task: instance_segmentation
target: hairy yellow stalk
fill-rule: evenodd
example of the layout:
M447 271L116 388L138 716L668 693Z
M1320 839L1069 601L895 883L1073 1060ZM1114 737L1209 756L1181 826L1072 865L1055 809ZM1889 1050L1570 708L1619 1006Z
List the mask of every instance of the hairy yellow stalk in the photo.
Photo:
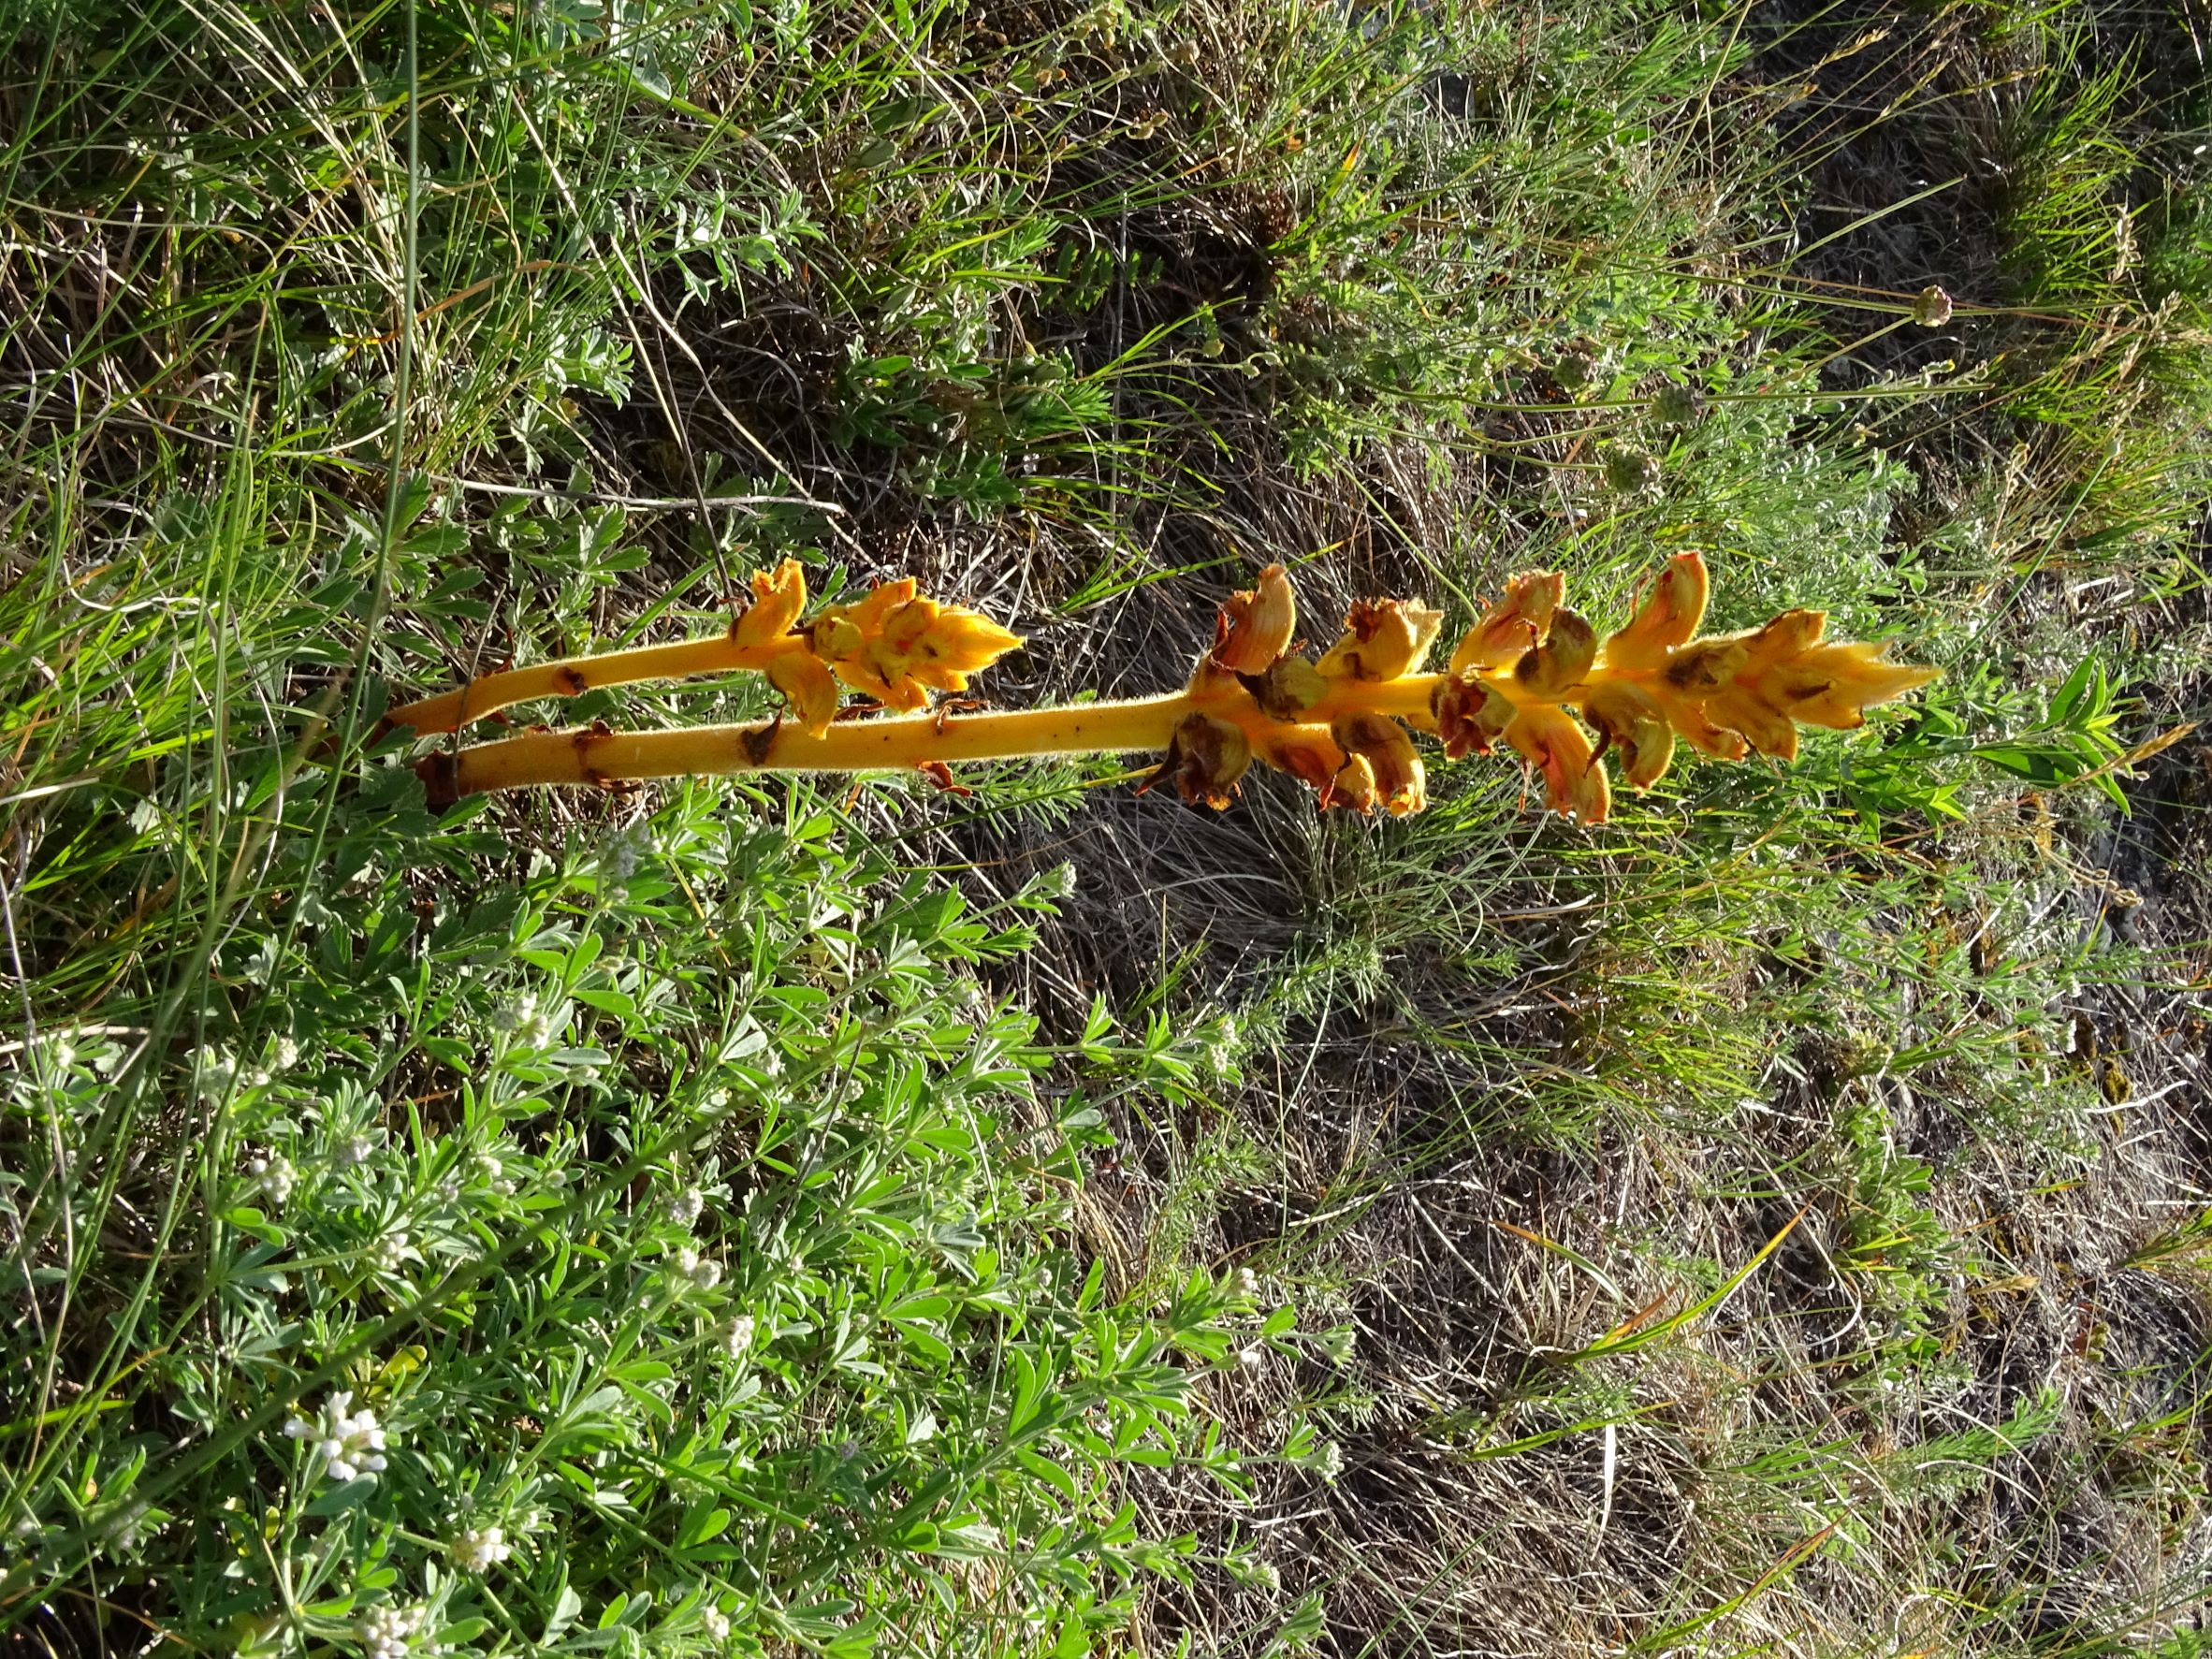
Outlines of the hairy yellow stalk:
M898 711L925 707L932 691L954 691L1020 640L982 616L920 596L911 580L881 584L857 604L829 608L804 623L805 581L794 562L752 577L754 602L722 637L505 672L391 712L386 723L441 732L510 703L648 678L749 668L766 673L793 716L758 724L628 735L605 727L532 732L419 762L433 799L533 785L600 785L696 773L927 770L941 777L950 763L1086 753L1165 753L1155 781L1171 781L1186 801L1225 807L1254 761L1302 779L1330 805L1411 814L1427 803L1424 764L1406 727L1437 735L1450 758L1506 744L1541 778L1550 805L1587 824L1605 821L1611 802L1604 752L1610 748L1630 788L1648 788L1668 770L1678 737L1711 756L1795 755L1798 723L1851 728L1866 707L1928 683L1934 671L1889 662L1876 646L1825 641L1822 613L1793 610L1745 634L1697 636L1708 591L1704 562L1693 552L1670 560L1629 625L1604 638L1564 601L1557 573L1523 573L1458 644L1446 673L1423 671L1442 615L1404 601L1355 605L1343 636L1317 662L1292 651L1296 597L1279 565L1224 605L1215 639L1181 692L1144 700L988 713L898 713L845 720L836 679Z
M740 645L734 631L720 636L556 662L482 676L461 688L387 710L383 722L386 729L411 728L423 735L449 733L515 704L548 698L572 698L591 690L618 685L739 671L767 672L778 658L806 651L805 642L783 637L760 645Z
M444 803L470 793L542 785L597 785L690 775L816 771L909 771L941 764L1098 753L1157 753L1170 748L1177 726L1194 712L1215 712L1233 720L1241 713L1229 691L1186 691L1156 698L966 715L920 714L840 721L816 736L789 720L631 734L599 727L529 733L425 759L420 767L435 799ZM1308 716L1317 724L1358 707L1420 718L1443 676L1423 675L1368 688L1369 696L1333 695Z

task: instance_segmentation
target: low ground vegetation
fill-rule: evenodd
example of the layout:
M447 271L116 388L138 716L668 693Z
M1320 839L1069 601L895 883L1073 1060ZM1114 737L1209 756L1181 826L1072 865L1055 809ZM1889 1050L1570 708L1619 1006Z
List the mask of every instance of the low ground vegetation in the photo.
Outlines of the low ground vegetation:
M0 2L0 906L8 1012L0 1042L0 1629L38 1652L862 1653L2196 1653L2212 1566L2206 984L2212 218L2202 11L2178 0L1816 7L1177 0L244 7ZM748 780L430 803L384 710L492 667L714 631L749 571L796 558L821 595L906 574L1027 638L976 690L1001 704L1172 688L1225 595L1280 560L1325 627L1356 597L1422 594L1463 628L1515 569L1557 567L1617 627L1646 572L1691 549L1710 564L1721 628L1806 604L1945 672L1917 701L1776 766L1681 767L1595 830L1561 822L1508 764L1439 767L1419 818L1320 814L1290 780L1254 775L1227 813L1191 812L1111 759L842 782ZM774 696L742 675L518 713L644 725L764 717Z

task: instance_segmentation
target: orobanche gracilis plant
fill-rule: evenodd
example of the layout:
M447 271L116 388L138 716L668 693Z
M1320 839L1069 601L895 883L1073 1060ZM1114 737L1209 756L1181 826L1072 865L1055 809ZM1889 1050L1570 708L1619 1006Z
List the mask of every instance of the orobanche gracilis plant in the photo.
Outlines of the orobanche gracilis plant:
M752 600L722 636L507 671L389 712L386 725L444 734L515 702L640 680L742 668L765 674L789 709L766 723L623 734L604 726L532 731L419 762L433 800L525 785L617 783L681 774L923 769L943 778L949 763L1095 752L1164 752L1148 784L1171 779L1186 801L1224 808L1255 759L1311 784L1323 805L1404 815L1426 805L1425 768L1407 728L1436 735L1451 759L1506 743L1540 774L1550 805L1587 824L1608 818L1611 789L1600 759L1609 748L1628 786L1645 790L1667 771L1678 740L1718 759L1796 755L1798 723L1849 730L1863 723L1863 709L1929 682L1937 671L1888 662L1883 646L1825 641L1825 612L1795 608L1747 633L1697 636L1709 591L1702 557L1686 551L1666 564L1627 626L1601 641L1588 619L1565 604L1559 573L1521 573L1457 645L1441 672L1425 668L1443 613L1396 599L1356 604L1339 638L1316 660L1296 649L1298 603L1285 569L1275 564L1221 607L1215 640L1182 691L1155 698L966 715L930 706L932 692L955 692L1021 640L980 614L921 596L912 578L880 584L854 604L825 607L808 619L805 575L794 560L751 576ZM838 681L886 711L844 706Z

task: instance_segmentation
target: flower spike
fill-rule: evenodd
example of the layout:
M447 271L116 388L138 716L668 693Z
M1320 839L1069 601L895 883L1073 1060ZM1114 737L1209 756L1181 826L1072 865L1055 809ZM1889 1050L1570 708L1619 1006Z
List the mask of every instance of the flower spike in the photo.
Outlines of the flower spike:
M1325 807L1403 817L1426 807L1428 777L1412 732L1433 733L1452 760L1508 744L1541 780L1545 802L1582 825L1604 822L1612 804L1608 755L1629 789L1647 790L1667 774L1680 743L1718 759L1796 755L1799 724L1849 729L1864 722L1864 709L1928 684L1935 670L1890 662L1881 645L1828 642L1824 612L1792 609L1744 633L1699 636L1710 584L1701 556L1687 551L1667 561L1626 625L1605 638L1565 599L1560 573L1521 572L1459 642L1444 673L1423 672L1442 615L1410 600L1362 601L1319 662L1293 650L1299 605L1286 570L1273 564L1221 606L1214 641L1179 693L1128 702L967 715L931 699L957 691L1021 640L984 615L924 596L911 578L880 583L853 604L824 607L808 620L805 574L793 560L750 577L751 603L722 637L505 672L391 712L387 724L441 733L509 703L641 679L740 668L762 672L787 701L789 717L767 724L626 735L601 723L567 732L539 730L417 763L433 798L534 783L605 784L695 772L917 770L946 780L952 763L1030 755L1142 751L1165 756L1142 787L1169 781L1188 804L1226 809L1255 762L1304 782ZM892 712L863 720L841 719L839 682Z

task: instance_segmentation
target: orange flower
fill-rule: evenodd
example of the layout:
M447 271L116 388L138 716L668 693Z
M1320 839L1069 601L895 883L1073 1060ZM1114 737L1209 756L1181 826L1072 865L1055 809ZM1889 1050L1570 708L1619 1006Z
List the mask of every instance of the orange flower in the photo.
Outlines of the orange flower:
M834 720L841 699L830 668L809 651L787 651L772 659L764 671L771 683L782 693L810 736L820 736Z
M1406 601L1362 602L1356 604L1346 618L1346 631L1320 661L1317 671L1321 676L1364 681L1387 681L1419 671L1442 623L1443 613Z
M1424 767L1406 730L1393 720L1365 710L1339 718L1331 732L1350 757L1338 774L1339 791L1364 792L1364 797L1345 802L1369 813L1378 801L1395 817L1421 811L1426 804ZM1346 772L1363 769L1364 775L1346 781Z
M813 649L847 684L896 710L926 707L930 691L965 691L968 675L982 670L1023 641L982 614L921 597L913 578L880 584L856 605L827 609L817 618L809 633Z
M1455 677L1501 670L1517 662L1531 646L1541 642L1551 626L1553 615L1564 598L1564 577L1561 573L1522 572L1510 577L1504 600L1487 609L1474 629L1463 638L1450 660L1449 670Z
M1348 754L1331 780L1320 792L1321 808L1340 807L1367 815L1373 815L1378 797L1377 780L1371 764L1365 755Z
M1647 789L1664 776L1671 762L1676 734L1656 701L1639 687L1625 681L1604 681L1593 690L1582 705L1583 715L1601 735L1600 753L1608 746L1620 756L1623 781L1636 790Z
M1549 805L1585 824L1604 822L1609 813L1609 787L1604 768L1596 764L1588 737L1572 719L1555 706L1539 704L1523 706L1505 733L1506 739L1543 775Z
M1688 643L1694 636L1706 610L1710 578L1700 553L1691 551L1675 555L1660 573L1631 623L1606 640L1600 661L1608 668L1652 671L1664 666L1668 652Z
M1259 752L1266 764L1294 777L1327 796L1332 779L1345 763L1345 753L1326 726L1315 724L1277 726L1264 737Z
M786 559L772 574L756 571L749 577L753 596L748 609L734 624L733 635L738 646L751 648L764 647L788 635L805 608L808 595L804 571L796 560Z
M1239 674L1263 674L1288 648L1295 631L1297 617L1296 596L1283 565L1272 564L1261 571L1255 589L1236 593L1221 606L1213 659L1223 667Z

